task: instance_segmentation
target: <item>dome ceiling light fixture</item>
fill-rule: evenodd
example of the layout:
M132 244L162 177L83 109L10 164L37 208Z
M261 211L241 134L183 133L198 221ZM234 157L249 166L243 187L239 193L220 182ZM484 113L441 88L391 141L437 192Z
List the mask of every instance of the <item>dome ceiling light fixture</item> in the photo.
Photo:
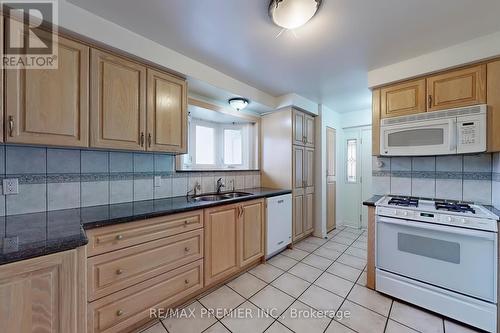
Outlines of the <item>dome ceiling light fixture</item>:
M271 0L269 7L269 15L274 24L287 30L292 30L300 27L306 24L310 20L312 19L317 12L323 0Z
M249 100L245 98L238 97L236 98L232 98L228 100L228 102L235 110L240 111L247 107L249 103Z

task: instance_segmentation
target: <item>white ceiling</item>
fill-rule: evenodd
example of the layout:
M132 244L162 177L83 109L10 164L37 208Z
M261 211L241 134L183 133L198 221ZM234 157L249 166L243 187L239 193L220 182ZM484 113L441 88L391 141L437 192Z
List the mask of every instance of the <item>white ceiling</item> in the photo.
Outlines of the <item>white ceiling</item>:
M212 67L254 87L276 96L291 93L296 93L318 103L322 103L339 112L358 110L370 107L370 94L367 88L367 71L446 47L500 30L500 0L324 0L319 13L311 22L296 31L297 38L289 31L275 39L280 29L272 24L267 14L268 0L149 0L145 1L129 0L68 0L73 4Z

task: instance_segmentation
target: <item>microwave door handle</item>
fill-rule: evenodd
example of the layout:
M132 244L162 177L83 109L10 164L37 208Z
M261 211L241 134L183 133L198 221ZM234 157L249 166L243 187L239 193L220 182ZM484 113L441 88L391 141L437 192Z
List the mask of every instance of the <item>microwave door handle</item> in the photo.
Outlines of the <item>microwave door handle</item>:
M450 147L450 151L455 152L457 151L457 133L458 129L457 125L457 121L458 120L454 119L450 121L450 125L449 127L450 131L449 136Z
M455 234L485 239L495 241L496 239L496 234L491 232L469 229L460 228L428 223L397 219L379 216L376 223L381 223L397 225L403 226L409 228L413 228L429 230L434 231L439 231L450 234Z

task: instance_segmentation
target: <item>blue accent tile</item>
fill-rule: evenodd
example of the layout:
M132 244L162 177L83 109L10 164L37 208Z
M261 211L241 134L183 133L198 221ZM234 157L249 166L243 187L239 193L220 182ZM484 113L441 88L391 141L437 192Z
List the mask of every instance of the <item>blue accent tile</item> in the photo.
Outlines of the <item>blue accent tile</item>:
M173 165L174 158L173 156L162 154L155 154L154 157L154 169L155 173L162 172L173 172L174 170L174 163Z
M134 163L134 173L147 172L153 172L153 163L154 165L153 158L153 154L141 153L134 153L133 157Z
M110 171L111 173L124 172L133 172L133 153L114 152L110 152L109 161L110 166L109 164Z
M100 151L81 151L81 173L105 173L109 172L109 153Z
M6 146L6 174L46 174L46 148L41 148L18 146Z
M47 173L51 174L60 173L80 173L80 150L62 149L53 149L49 148L47 151Z

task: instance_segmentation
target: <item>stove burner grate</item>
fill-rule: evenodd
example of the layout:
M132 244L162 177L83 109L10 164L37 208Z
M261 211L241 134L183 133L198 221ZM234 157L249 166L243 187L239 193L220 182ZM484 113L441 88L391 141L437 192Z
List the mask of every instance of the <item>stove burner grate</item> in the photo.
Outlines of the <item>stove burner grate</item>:
M469 212L475 215L475 211L469 204L456 202L435 202L435 206L436 210L444 210L452 212L457 212L464 213Z
M407 197L392 197L387 204L392 205L407 207L418 207L419 200L417 199L419 198Z

